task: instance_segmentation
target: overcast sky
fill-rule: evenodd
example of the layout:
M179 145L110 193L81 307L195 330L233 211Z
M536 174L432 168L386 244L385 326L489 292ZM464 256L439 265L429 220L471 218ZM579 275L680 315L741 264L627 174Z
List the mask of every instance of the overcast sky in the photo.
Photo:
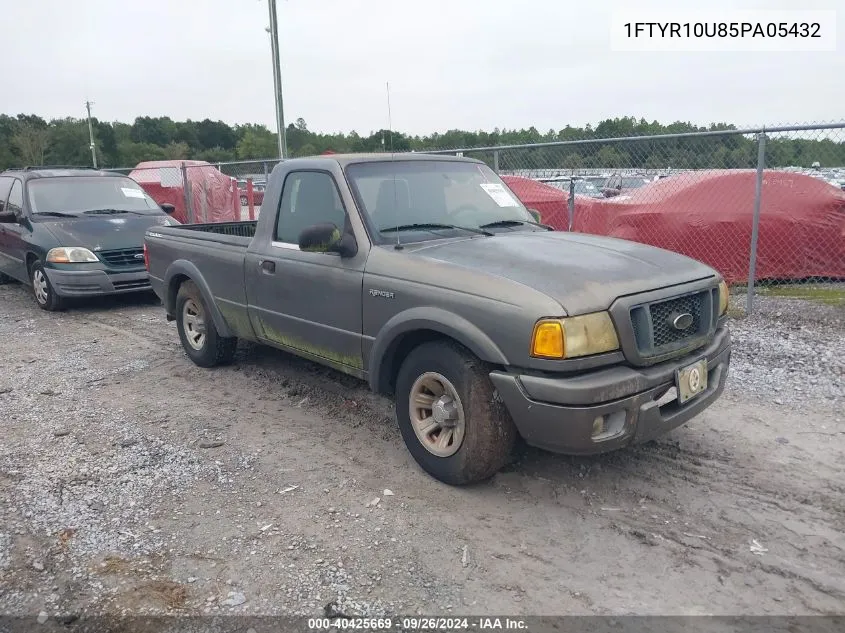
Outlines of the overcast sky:
M611 9L624 3L595 0L278 0L278 9L286 123L303 116L311 130L366 133L387 126L386 82L390 81L393 128L419 134L455 128L483 129L535 126L542 131L595 122L608 117L631 115L662 121L687 120L703 124L724 120L742 125L842 120L845 116L845 5L839 0L710 0L705 4L691 0L674 0L672 6L838 9L838 51L809 53L620 53L609 50ZM97 118L130 122L138 115L166 115L176 119L220 119L230 123L261 122L275 129L267 0L2 0L4 89L0 93L0 113L36 113L44 117L84 116L84 101L90 97Z

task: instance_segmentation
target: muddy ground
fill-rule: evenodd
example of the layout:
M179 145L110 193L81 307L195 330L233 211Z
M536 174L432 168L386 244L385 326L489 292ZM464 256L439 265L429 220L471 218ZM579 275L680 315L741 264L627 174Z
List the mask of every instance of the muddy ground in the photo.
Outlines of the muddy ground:
M360 382L271 349L242 345L234 366L204 371L188 361L156 298L138 297L82 303L59 315L42 312L20 284L0 288L0 614L168 613L323 614L327 608L349 614L413 613L460 614L812 614L845 612L845 414L843 307L812 306L795 315L796 302L762 300L760 317L735 321L735 372L724 398L698 418L654 443L600 457L572 459L526 448L516 463L486 483L467 488L446 487L423 473L405 451L388 401L372 396Z

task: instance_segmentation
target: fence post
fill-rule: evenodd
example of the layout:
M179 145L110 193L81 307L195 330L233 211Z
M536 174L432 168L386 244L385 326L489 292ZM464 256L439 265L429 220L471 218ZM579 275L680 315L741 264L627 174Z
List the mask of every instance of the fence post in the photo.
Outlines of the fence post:
M749 315L753 312L753 301L755 289L756 264L762 191L763 173L765 163L765 151L766 139L765 128L758 135L758 148L756 184L750 250L749 273L747 291L747 297L746 314Z
M263 165L264 177L265 187L266 187L269 177L268 170L268 166L266 161L263 161Z
M195 219L194 215L193 200L192 196L191 185L188 179L187 167L185 163L182 161L181 166L183 188L183 192L187 221L193 224Z
M571 233L573 229L574 219L574 210L575 206L574 199L574 179L570 177L569 196L568 202L569 220L568 229Z
M255 219L254 190L253 181L251 177L247 179L247 197L249 216L249 221L254 221Z
M494 172L498 174L500 170L499 163L499 152L498 150L494 150L493 155L493 168Z

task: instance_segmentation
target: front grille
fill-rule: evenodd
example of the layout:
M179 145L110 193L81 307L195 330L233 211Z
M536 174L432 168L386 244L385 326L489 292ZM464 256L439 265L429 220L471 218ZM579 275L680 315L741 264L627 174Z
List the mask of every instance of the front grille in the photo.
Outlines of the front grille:
M717 316L715 312L718 304L717 290L706 290L657 301L633 307L630 312L631 323L639 354L644 358L667 354L677 350L686 350L689 346L708 333ZM690 323L684 324L684 319Z
M650 310L653 327L653 341L654 347L659 348L685 339L699 332L702 313L702 294L698 293L650 305ZM673 326L673 320L680 314L692 314L692 323L684 329L678 329Z
M113 267L139 267L144 265L143 252L143 246L136 248L132 248L112 250L100 251L97 254L101 260Z
M139 280L116 282L112 283L115 289L116 290L143 289L151 287L151 285L148 279L142 279L144 280Z

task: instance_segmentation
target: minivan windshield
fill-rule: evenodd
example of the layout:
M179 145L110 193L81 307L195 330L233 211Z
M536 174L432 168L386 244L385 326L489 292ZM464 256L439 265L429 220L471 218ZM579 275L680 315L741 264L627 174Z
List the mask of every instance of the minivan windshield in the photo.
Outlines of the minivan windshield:
M30 207L33 214L56 215L91 215L103 213L159 214L164 213L154 200L133 180L127 177L107 176L62 176L31 179L28 188Z
M373 238L380 243L396 240L398 231L402 233L401 241L417 241L472 234L488 234L495 230L537 230L534 218L507 186L489 167L480 163L439 160L400 160L392 161L376 161L350 164L346 169L352 189L376 234Z

